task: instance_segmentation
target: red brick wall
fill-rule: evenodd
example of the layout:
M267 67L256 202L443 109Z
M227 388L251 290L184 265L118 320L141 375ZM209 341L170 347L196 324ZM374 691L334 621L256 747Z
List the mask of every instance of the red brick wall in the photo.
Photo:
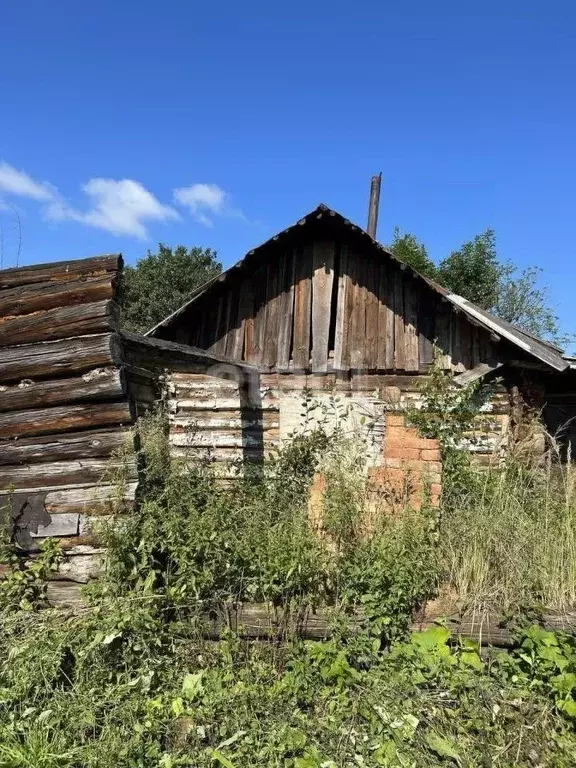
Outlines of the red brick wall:
M422 437L416 428L406 426L405 414L399 413L388 413L386 417L386 426L383 450L383 459L382 466L371 469L369 474L373 484L374 491L383 497L392 510L408 505L419 509L427 496L433 506L439 506L442 487L441 482L442 463L438 440Z

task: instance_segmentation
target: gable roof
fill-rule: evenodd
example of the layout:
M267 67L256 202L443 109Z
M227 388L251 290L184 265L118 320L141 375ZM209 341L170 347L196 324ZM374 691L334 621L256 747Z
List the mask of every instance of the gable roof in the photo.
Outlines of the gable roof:
M558 371L563 371L570 367L570 363L562 356L562 350L553 344L537 337L488 312L457 294L451 292L431 279L421 274L400 260L391 252L370 236L367 232L324 204L320 204L313 210L295 223L250 251L239 261L219 275L200 286L193 292L187 302L147 332L146 336L155 336L161 329L171 327L185 311L214 285L226 282L245 266L247 260L251 260L271 244L294 234L302 227L309 226L323 219L330 220L353 233L371 247L375 249L423 281L445 300L453 306L456 312L463 312L470 322L483 328L499 339L505 339L532 357Z

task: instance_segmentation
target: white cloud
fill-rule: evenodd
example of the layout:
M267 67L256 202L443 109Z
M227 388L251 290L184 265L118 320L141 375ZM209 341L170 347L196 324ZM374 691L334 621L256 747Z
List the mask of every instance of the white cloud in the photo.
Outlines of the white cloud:
M116 235L145 239L148 235L147 222L177 220L181 217L175 208L161 202L139 182L131 179L92 178L81 188L89 202L85 209L72 205L51 183L38 181L25 172L17 169L5 162L0 162L0 210L7 207L11 197L24 197L39 203L44 219L52 221L62 221L67 220L102 229ZM195 220L208 227L213 227L213 217L224 216L245 219L243 212L230 205L228 194L216 184L196 183L189 186L175 189L173 193L174 202L186 208Z
M88 181L82 188L92 203L92 207L84 212L70 206L60 199L50 204L45 211L47 218L54 220L68 219L103 229L117 235L133 236L144 240L148 233L144 222L174 220L180 218L178 213L171 207L163 204L139 182L128 179L119 180L100 178L95 178Z
M47 182L40 182L23 172L4 162L0 166L0 193L7 199L12 196L28 198L41 204L44 217L50 221L70 220L102 229L117 235L131 236L142 239L147 237L146 223L150 221L162 221L180 219L178 212L170 206L162 204L156 197L139 182L129 179L118 180L101 178L92 178L81 188L91 202L87 210L82 210L69 204L56 187ZM0 198L0 207L7 208L6 204Z
M25 197L33 199L42 202L53 200L57 195L57 191L53 186L46 182L38 182L26 173L18 170L3 161L0 165L0 192L10 195Z
M216 184L197 183L190 186L174 189L174 201L187 208L195 220L210 228L214 225L210 216L231 216L244 218L241 210L230 207L227 193Z

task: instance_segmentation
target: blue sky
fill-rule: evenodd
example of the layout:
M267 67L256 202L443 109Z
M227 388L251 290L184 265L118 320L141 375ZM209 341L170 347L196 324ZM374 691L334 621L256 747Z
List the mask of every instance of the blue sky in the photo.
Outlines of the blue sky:
M130 263L160 242L215 247L226 266L322 201L365 226L369 177L380 169L384 175L378 239L389 241L395 224L418 235L436 260L489 226L496 230L500 255L522 266L541 265L564 331L576 331L573 307L576 258L573 230L576 171L576 4L567 1L405 2L213 2L106 0L88 4L69 0L23 0L3 4L0 56L0 212L5 267L15 264L17 239L12 205L22 214L21 264L121 251Z

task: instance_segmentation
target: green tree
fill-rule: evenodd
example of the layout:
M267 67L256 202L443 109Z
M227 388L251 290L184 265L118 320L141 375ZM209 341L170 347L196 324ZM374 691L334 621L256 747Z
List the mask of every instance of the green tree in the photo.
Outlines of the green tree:
M437 272L438 281L445 287L482 307L487 310L494 308L497 302L505 267L498 259L494 231L488 228L484 233L478 235L440 262Z
M548 304L548 289L538 286L538 278L542 270L535 267L529 267L519 272L512 264L508 264L503 271L500 282L498 297L493 310L496 315L516 325L534 335L554 340L561 345L568 342L567 338L560 337L557 317Z
M532 266L520 271L511 261L501 261L497 253L495 233L489 229L467 242L436 265L429 255L425 245L410 233L402 232L396 227L390 249L396 257L422 274L435 280L446 288L534 335L552 340L561 345L567 343L568 338L559 336L558 319L549 304L548 289L537 284L542 270Z
M436 277L437 267L429 256L425 245L421 242L413 235L409 233L403 233L397 226L394 231L393 241L389 248L399 260L407 264L420 273L428 277L435 279Z
M145 258L138 260L135 267L128 266L124 269L122 286L123 302L123 325L126 329L138 332L147 331L181 306L196 288L219 274L223 268L216 258L216 252L208 248L178 246L173 249L160 242L157 253L148 252Z

